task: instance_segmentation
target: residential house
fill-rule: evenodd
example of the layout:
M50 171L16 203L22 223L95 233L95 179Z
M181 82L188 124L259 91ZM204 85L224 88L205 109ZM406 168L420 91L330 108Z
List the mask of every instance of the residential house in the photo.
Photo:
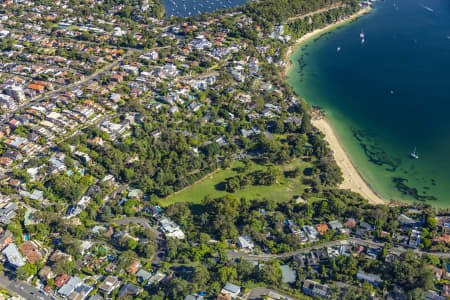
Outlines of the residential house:
M123 68L124 71L129 74L138 75L139 73L139 68L135 66L129 65L124 65Z
M436 291L430 290L428 291L426 291L424 297L425 295L424 300L446 300L446 297L440 296Z
M104 300L104 298L97 294L95 294L91 296L87 299L90 300Z
M82 160L83 162L88 163L92 160L91 159L88 154L84 153L80 151L76 151L75 153L74 151L74 155Z
M70 294L69 299L72 300L84 300L89 294L93 289L93 287L89 285L85 284L82 284L75 288L75 290Z
M228 294L232 297L230 298L237 298L240 293L240 287L231 283L226 283L226 284L221 291L221 294Z
M137 286L129 282L124 285L123 285L119 291L118 296L120 297L133 296L137 296L140 292L141 289Z
M345 228L344 227L342 223L338 220L333 220L328 223L329 227L337 232L339 232L343 234L349 234L349 230Z
M368 259L375 260L377 259L380 251L380 249L378 248L369 247L366 252L366 256Z
M320 249L316 251L315 252L320 262L325 262L329 260L328 250L326 249Z
M31 84L27 86L27 89L36 93L40 94L44 92L45 91L45 87L43 85L35 84Z
M320 235L324 235L328 230L328 225L326 224L317 224L319 225L315 225L316 230L317 230Z
M450 235L449 235L445 233L439 236L440 235L437 235L433 236L433 241L436 242L442 242L446 244L450 243Z
M117 268L117 264L113 263L109 263L105 268L105 271L109 273L115 272L113 271Z
M417 248L420 243L421 239L421 233L420 231L416 229L412 229L409 239L408 244L409 247L413 248Z
M289 284L291 283L295 283L296 281L296 271L292 269L289 265L281 265L280 268L282 272L282 281Z
M139 270L135 275L139 283L147 282L152 276L153 275L149 272L143 269L139 269Z
M368 259L375 260L377 259L379 254L380 250L379 248L369 247L366 252L366 256Z
M290 220L286 220L286 224L287 224L291 232L299 238L302 243L306 243L308 240L308 239L301 229L299 228L297 224Z
M357 228L356 235L358 237L363 237L368 234L374 230L374 227L370 224L364 221L362 221L359 223L359 227Z
M59 288L60 288L67 283L66 282L70 279L70 276L66 274L62 273L64 274L61 274L55 278L54 285Z
M216 299L217 300L231 300L231 298L230 294L219 294Z
M299 268L303 269L305 266L305 259L306 261L305 255L301 254L298 254L293 257L293 258L295 262L296 262Z
M179 112L179 108L176 106L171 106L169 109L169 111L170 115L174 115L175 113Z
M309 240L314 241L318 239L318 232L314 227L309 225L306 225L302 227L302 228L306 234L308 236Z
M445 263L444 268L444 275L443 273L444 277L442 277L446 280L450 280L450 265L449 263Z
M352 249L352 254L354 257L358 257L365 251L365 247L362 245L354 245Z
M22 182L20 180L16 179L11 179L8 181L8 185L12 188L17 189L19 189L22 184ZM6 209L4 206L2 209ZM1 216L1 212L0 214Z
M313 268L319 267L320 265L320 261L318 256L316 252L311 252L306 254L306 261L307 265Z
M409 217L403 214L399 214L401 215L398 218L398 220L400 227L405 228L409 228L420 227L422 224L422 222Z
M357 223L355 219L351 218L349 219L344 222L344 226L348 228L351 228L352 229L356 227Z
M4 94L0 94L0 109L9 110L13 110L17 108L17 105L13 98L13 97Z
M7 247L2 250L2 254L6 257L8 263L11 267L16 268L21 267L25 265L25 262L22 256L19 252L15 244L14 243L10 243Z
M6 225L10 223L12 218L13 219L16 215L16 211L18 208L18 204L13 202L9 202L9 203L0 208L0 223L2 223Z
M166 277L166 274L159 272L158 272L155 274L149 279L147 284L150 285L155 284L155 285L159 283L161 281Z
M141 265L139 260L135 260L126 268L126 272L130 274L136 274L139 269L140 265Z
M374 229L374 227L370 224L364 221L362 221L361 223L360 221L359 227L363 230L368 232L369 231L373 231Z
M13 234L8 230L4 230L4 229L0 227L0 250L2 250L7 247L7 246L13 242L14 238Z
M203 295L189 295L185 297L184 300L204 300L204 299Z
M42 255L39 250L37 245L33 242L32 241L28 241L19 246L19 248L24 256L26 257L29 263L33 264L41 259L42 259Z
M442 218L438 218L438 226L440 226L443 230L444 232L449 233L450 231L450 217L440 217Z
M436 280L439 281L441 280L443 274L443 270L442 269L432 265L428 266L428 268L432 271L434 275Z
M184 233L181 230L179 226L172 221L167 218L162 218L160 221L161 229L165 234L166 236L170 237L174 237L180 239L184 239L185 237Z
M107 276L104 281L100 284L99 289L101 291L107 295L108 295L114 290L120 286L120 282L118 277L116 276Z
M444 283L441 290L441 296L446 297L447 297L447 300L449 296L450 298L450 283Z
M238 244L240 248L245 249L252 251L254 247L254 244L250 237L247 235L243 236L240 236L238 239Z
M44 197L43 198L44 194L43 191L36 189L34 189L32 193L30 193L26 191L20 191L19 193L22 197L26 197L32 200L37 201L42 201Z
M160 212L161 211L157 207L150 205L145 206L142 210L142 212L150 215L154 217L158 215Z
M38 273L39 278L44 282L50 279L55 277L55 275L52 270L49 266L43 266Z
M72 276L58 291L58 293L63 296L68 297L75 291L75 289L81 286L82 282L80 278L76 276Z
M12 159L8 157L3 156L1 157L0 158L0 165L5 168L6 168L12 164L13 162L13 160Z
M139 156L136 154L132 155L131 155L124 160L124 163L127 165L137 161L139 161Z
M305 294L312 297L316 297L327 298L329 295L329 290L330 290L328 285L322 284L319 283L311 280L305 280L302 290L304 294Z
M363 281L365 281L376 287L384 283L380 276L374 274L366 273L362 271L359 271L356 276L358 280Z
M142 190L138 189L130 189L128 193L128 198L132 199L136 199L141 198L143 194Z
M68 254L61 252L63 251L57 250L56 251L55 250L51 256L50 255L49 261L54 263L55 262L62 260L67 260L72 261L72 256Z

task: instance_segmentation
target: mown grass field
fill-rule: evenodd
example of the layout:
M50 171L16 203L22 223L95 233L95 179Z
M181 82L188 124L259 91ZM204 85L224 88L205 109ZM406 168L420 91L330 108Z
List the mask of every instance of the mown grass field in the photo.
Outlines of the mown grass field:
M231 194L237 197L244 197L249 199L266 198L276 201L287 201L291 199L295 196L303 194L306 187L302 182L304 177L303 172L305 168L311 167L311 163L302 161L301 159L297 159L287 164L280 167L284 171L288 171L300 166L302 175L295 178L282 178L279 183L269 186L249 186ZM234 161L231 168L225 170L221 169L197 183L185 189L177 194L172 195L165 199L161 199L158 201L161 206L167 206L173 203L180 202L199 203L208 195L215 197L220 197L229 194L221 188L221 183L225 182L227 178L235 176L239 174L239 168L243 166L243 162ZM253 169L250 172L260 169L265 169L266 166L255 164Z

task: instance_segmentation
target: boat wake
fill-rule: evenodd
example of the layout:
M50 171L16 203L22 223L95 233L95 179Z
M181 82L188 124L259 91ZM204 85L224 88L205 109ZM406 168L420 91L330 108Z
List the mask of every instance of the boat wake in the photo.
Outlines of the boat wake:
M423 5L421 5L421 7L428 11L433 12L435 11L431 8L427 6Z

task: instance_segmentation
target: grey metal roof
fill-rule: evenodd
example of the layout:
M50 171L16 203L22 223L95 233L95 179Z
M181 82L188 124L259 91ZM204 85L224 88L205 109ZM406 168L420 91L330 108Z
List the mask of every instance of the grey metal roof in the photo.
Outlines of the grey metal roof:
M71 277L58 291L58 293L67 297L69 297L72 292L79 286L80 286L82 282L80 278L75 276L73 277Z
M231 283L226 283L226 284L223 289L232 293L239 293L240 291L240 287Z

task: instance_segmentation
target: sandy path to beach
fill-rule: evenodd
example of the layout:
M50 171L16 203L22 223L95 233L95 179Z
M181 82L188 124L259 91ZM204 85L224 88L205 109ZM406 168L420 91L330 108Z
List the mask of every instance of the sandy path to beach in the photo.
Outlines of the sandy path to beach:
M372 204L388 204L388 201L377 195L361 176L360 174L351 161L337 137L333 129L326 119L322 118L317 120L313 120L312 124L322 132L325 134L325 139L329 144L334 153L334 157L343 174L344 180L340 187L343 189L349 189L360 194Z

